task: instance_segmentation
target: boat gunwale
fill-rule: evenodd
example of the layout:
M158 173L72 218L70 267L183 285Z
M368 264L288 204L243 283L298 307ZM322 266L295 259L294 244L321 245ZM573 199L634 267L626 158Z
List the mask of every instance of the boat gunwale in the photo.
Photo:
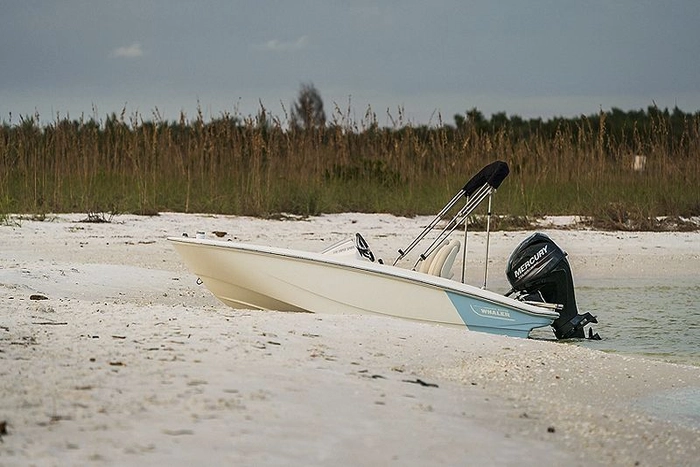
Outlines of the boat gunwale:
M428 275L412 270L390 265L365 261L358 261L352 262L335 258L321 253L270 246L211 239L201 239L185 237L167 237L168 242L243 251L254 254L278 256L308 262L321 262L327 265L343 268L357 269L378 276L384 276L389 275L393 278L415 283L462 295L474 296L491 303L516 309L520 311L541 317L556 319L560 316L558 312L545 309L525 303L487 289L482 289L470 284L463 283L440 277Z

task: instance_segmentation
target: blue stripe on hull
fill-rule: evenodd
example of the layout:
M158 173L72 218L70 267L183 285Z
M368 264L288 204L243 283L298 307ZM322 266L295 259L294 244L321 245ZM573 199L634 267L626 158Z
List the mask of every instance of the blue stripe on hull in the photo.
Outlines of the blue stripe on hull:
M549 325L553 322L551 318L541 317L497 304L454 293L447 291L447 295L467 328L471 330L503 335L526 338L532 329Z

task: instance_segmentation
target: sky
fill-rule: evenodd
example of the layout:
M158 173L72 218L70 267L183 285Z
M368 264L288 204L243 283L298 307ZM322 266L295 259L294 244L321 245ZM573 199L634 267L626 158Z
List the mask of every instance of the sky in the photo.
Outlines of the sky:
M252 116L262 108L284 121L303 83L312 83L321 94L328 119L362 121L369 109L381 125L397 122L434 125L454 123L454 117L476 107L487 117L498 111L527 118L588 115L615 107L626 111L658 107L694 112L700 109L700 0L426 0L276 0L135 0L0 0L0 122L17 122L21 116L39 114L41 119L104 117L112 113L138 114L145 120L195 119L199 108L206 119L227 115Z

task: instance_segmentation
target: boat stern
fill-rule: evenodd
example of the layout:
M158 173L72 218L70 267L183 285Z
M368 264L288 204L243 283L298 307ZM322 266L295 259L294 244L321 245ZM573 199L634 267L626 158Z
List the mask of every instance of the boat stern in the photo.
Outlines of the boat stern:
M527 338L533 329L551 325L559 316L557 312L545 310L538 312L506 306L501 304L488 302L468 296L447 291L447 294L454 307L468 329L475 331L504 335L515 337Z

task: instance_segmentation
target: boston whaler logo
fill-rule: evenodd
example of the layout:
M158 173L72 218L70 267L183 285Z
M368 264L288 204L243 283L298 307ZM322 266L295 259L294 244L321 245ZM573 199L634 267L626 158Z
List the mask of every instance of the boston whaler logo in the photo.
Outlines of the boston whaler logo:
M514 273L516 279L520 277L523 274L530 268L547 253L548 245L545 245L517 269Z
M499 319L504 320L513 321L509 311L503 309L479 307L471 305L472 311L476 314L483 317Z

